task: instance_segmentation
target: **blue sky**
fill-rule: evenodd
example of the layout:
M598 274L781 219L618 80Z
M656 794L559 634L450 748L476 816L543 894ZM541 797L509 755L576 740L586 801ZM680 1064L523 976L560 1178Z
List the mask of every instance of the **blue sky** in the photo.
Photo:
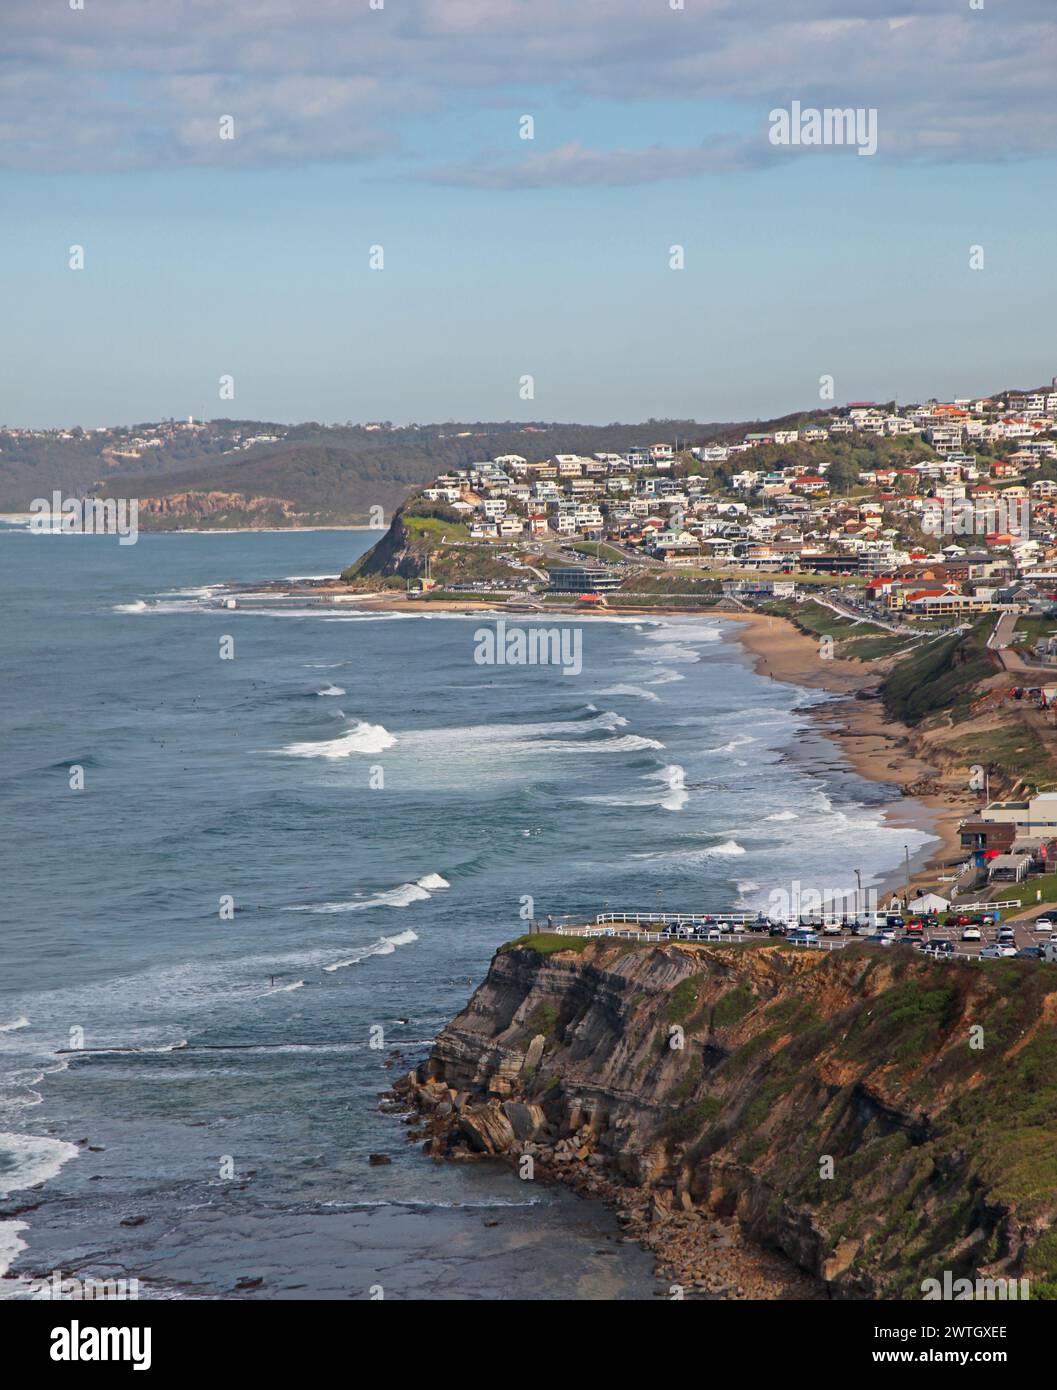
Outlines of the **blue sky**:
M68 15L12 0L15 38L0 69L5 297L0 423L34 425L121 423L173 415L335 420L747 418L817 405L819 376L834 376L836 399L947 396L1039 383L1057 372L1052 261L1057 103L1051 94L1055 21L1034 0L977 15L918 0L887 8L885 0L804 0L794 22L779 2L696 0L696 15L616 0L601 25L598 6L512 0L389 0L384 14L321 1L143 6L123 0L86 0L86 12ZM849 148L777 149L767 140L769 110L791 103L876 107L880 148L869 158ZM217 119L233 114L237 138L219 141ZM85 246L85 270L67 268L70 245ZM218 399L222 374L235 377L235 401ZM671 245L685 247L686 269L668 269ZM521 114L534 118L535 140L517 138ZM368 248L384 246L385 270L369 269ZM969 269L970 246L984 247L984 270ZM535 399L519 398L522 375L534 376Z

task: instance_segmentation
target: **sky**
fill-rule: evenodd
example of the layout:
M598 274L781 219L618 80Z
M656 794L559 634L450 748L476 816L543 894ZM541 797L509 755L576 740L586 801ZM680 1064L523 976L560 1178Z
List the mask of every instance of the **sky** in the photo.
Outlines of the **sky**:
M1049 0L283 0L2 0L0 7L0 262L3 268L0 425L118 425L173 416L335 421L748 419L819 407L821 378L833 377L833 401L950 398L1048 382L1056 372L1054 232L1057 221L1057 4ZM775 116L800 110L854 109L877 144L777 144Z

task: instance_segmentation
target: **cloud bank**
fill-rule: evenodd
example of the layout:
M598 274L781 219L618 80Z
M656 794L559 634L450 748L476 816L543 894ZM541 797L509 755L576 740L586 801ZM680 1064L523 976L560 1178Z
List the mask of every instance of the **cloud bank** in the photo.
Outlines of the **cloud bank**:
M84 10L32 0L3 0L0 70L0 164L8 168L49 171L292 165L398 156L407 176L470 187L505 189L629 184L767 167L777 157L766 141L767 112L796 98L806 105L877 107L882 157L993 162L1057 152L1057 104L1053 97L1057 28L1053 0L1026 0L974 10L963 0L687 0L683 10L660 0L387 0L379 10L368 0L84 0ZM409 119L508 102L541 89L581 100L727 102L744 114L744 128L724 136L700 128L673 133L671 146L590 148L579 141L544 150L536 140L449 164L422 159L406 135ZM235 139L220 139L221 117L234 117Z

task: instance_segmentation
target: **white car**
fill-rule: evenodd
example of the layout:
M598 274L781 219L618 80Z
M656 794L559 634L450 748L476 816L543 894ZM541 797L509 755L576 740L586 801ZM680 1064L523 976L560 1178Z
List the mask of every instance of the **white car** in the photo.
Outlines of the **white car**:
M999 943L997 948L999 956L1005 958L1015 957L1017 954L1017 949L1015 945L1007 942Z
M840 935L842 928L840 922L831 921L827 921L823 927L823 935Z
M982 939L980 929L973 926L966 926L961 933L961 941L979 941Z
M1053 931L1054 925L1052 919L1045 917L1039 917L1033 924L1034 931L1049 933Z

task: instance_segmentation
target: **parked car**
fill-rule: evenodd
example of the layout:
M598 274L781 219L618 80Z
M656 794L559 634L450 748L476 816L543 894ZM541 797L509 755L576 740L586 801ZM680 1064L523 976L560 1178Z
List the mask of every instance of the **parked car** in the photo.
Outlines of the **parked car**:
M1052 918L1044 916L1036 919L1033 924L1033 931L1050 933L1054 930L1054 922Z
M978 941L982 940L980 928L973 926L966 926L961 933L961 941Z
M1006 941L1015 939L1015 929L1009 926L1003 926L998 929L997 938L1000 943Z
M841 923L836 921L826 921L823 927L823 935L840 935L842 930Z
M995 949L1002 958L1012 958L1017 956L1017 947L1013 944L1008 942L998 943Z
M898 914L887 914L885 923L886 927L891 928L903 927L905 925L904 918Z
M785 937L787 934L787 928L781 923L774 923L769 927L768 934L771 937Z
M797 928L787 933L788 940L797 944L815 944L819 939L818 934L813 931L801 928Z
M1021 948L1016 951L1016 958L1038 960L1042 959L1043 951L1041 947L1029 945Z
M995 946L986 946L980 953L980 959L997 959L1001 957L1002 953L999 947Z

